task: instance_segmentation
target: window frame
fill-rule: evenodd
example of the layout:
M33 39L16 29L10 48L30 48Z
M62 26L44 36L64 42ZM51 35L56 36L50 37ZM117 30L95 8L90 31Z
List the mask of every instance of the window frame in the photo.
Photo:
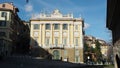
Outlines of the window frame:
M54 42L56 47L58 44L58 38L57 39L56 37ZM57 43L56 44L56 42L57 42Z
M46 38L45 44L48 45L50 45L50 38Z
M33 34L34 37L38 37L39 36L39 32L38 31L34 31Z
M2 27L6 26L6 23L8 22L4 21L0 21L0 26L4 26Z
M7 12L1 12L1 17L6 17L7 16Z
M63 24L63 30L68 30L68 24Z
M79 39L77 38L75 38L75 44L77 47L79 43Z
M40 29L40 25L38 24L34 24L33 27L33 29L37 30Z
M67 38L63 38L63 45L67 45Z
M75 62L79 62L79 56L75 56Z
M78 30L78 25L75 25L75 30Z
M6 37L6 32L0 32L0 37Z
M64 50L64 57L67 57L68 52L66 51L68 50Z
M60 26L60 24L54 24L54 30L59 30Z
M51 29L51 25L49 24L45 24L45 28L46 30L50 30Z

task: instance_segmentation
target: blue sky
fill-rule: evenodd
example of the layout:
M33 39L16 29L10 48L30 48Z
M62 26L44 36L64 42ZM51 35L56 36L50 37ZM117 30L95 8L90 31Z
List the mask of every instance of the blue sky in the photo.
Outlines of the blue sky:
M26 0L1 0L0 2L6 2L4 1L8 2L7 1L15 3L13 4L18 7L20 12L19 13L20 18L24 20L29 20L32 14L36 14L34 15L38 16L40 12L44 11L48 12L52 12L54 9L58 9L62 12L61 13L65 14L69 13L73 13L74 17L80 17L80 16L84 19L85 25L85 34L87 35L91 35L98 38L102 39L106 41L110 41L111 39L111 35L109 31L107 30L106 25L106 0L29 0L29 3L26 3Z

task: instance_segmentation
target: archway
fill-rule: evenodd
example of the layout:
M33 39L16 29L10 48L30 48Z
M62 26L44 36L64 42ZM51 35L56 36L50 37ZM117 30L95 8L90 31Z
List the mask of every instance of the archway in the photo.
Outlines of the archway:
M60 54L58 50L54 50L53 53L53 57L54 55L53 59L59 60L60 58Z

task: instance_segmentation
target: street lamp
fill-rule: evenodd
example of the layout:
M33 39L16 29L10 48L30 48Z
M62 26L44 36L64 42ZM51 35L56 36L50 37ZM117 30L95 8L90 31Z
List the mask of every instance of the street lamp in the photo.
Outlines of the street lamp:
M90 59L89 55L88 58L87 56L88 60Z
M88 56L87 59L88 59L87 63L90 64L90 56Z

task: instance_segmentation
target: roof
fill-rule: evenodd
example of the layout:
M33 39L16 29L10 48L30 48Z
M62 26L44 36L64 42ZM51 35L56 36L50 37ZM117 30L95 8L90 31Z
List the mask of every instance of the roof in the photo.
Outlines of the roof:
M14 6L12 2L7 2L5 3L0 3L0 9L8 9L16 13L17 12L19 12L19 9L15 6ZM1 5L5 4L7 6L4 7Z

